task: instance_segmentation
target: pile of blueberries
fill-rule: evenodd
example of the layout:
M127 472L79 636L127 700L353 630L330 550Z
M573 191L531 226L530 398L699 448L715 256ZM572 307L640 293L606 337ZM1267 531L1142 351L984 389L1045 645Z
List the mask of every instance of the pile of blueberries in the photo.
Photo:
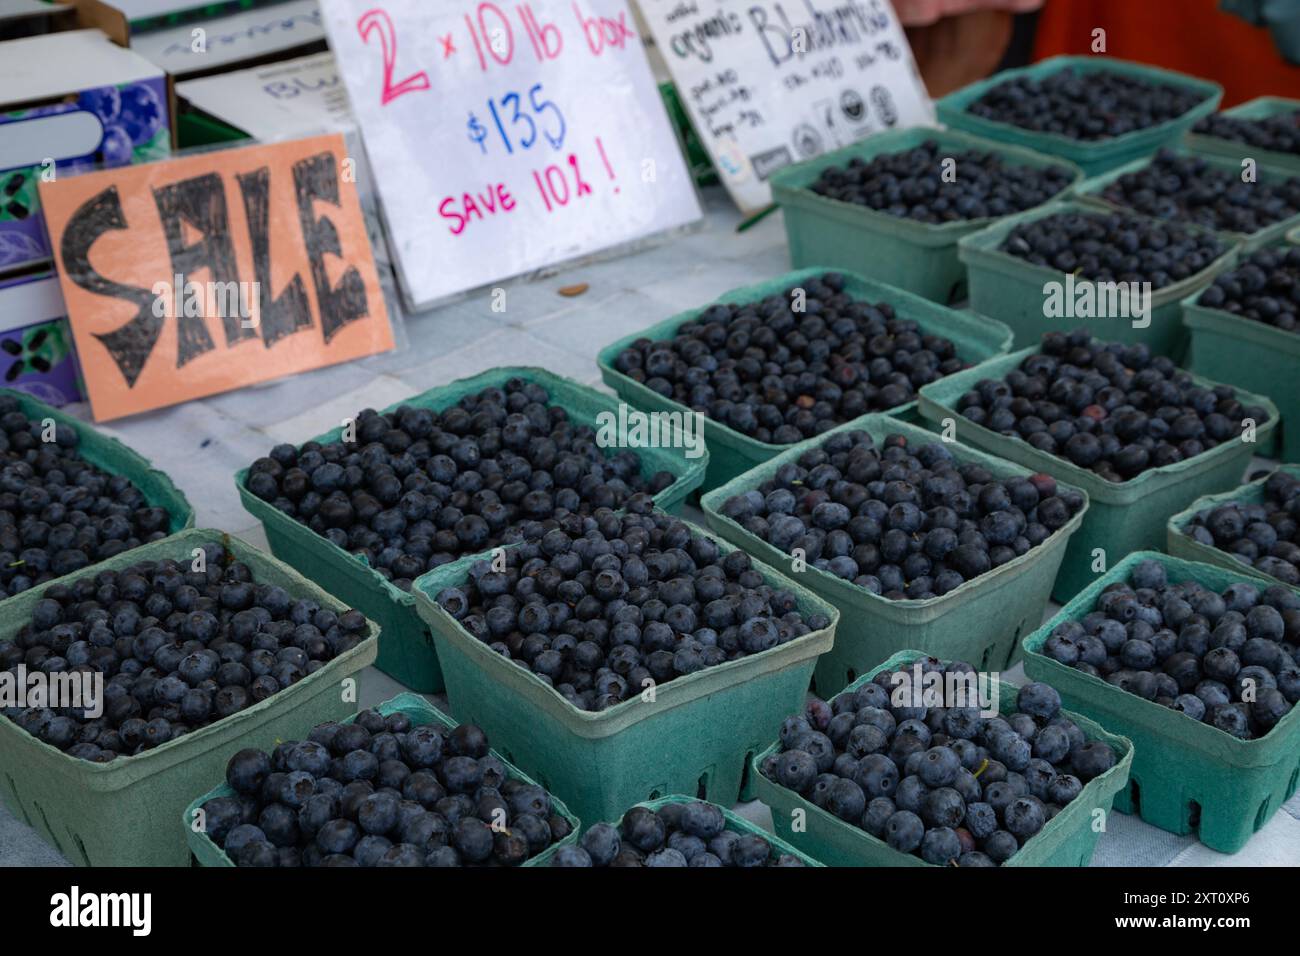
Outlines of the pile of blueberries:
M409 590L413 579L456 558L520 540L519 525L567 513L587 514L598 508L621 508L634 493L657 494L675 481L668 471L642 477L640 456L628 449L607 456L592 427L573 423L563 406L553 405L543 385L513 378L500 388L489 387L440 412L406 405L384 413L366 409L355 418L355 441L309 442L298 448L284 443L253 463L247 478L247 490L346 551L365 558L369 566L403 590Z
M240 750L228 762L226 780L235 795L214 797L202 804L204 832L239 867L443 867L520 865L570 834L570 820L557 812L546 789L509 775L507 766L489 751L489 739L479 727L465 723L449 730L434 724L416 724L400 710L386 716L372 709L360 712L352 723L327 722L314 727L305 740L280 743L271 754L255 749Z
M601 711L642 693L646 687L769 649L831 624L824 614L801 615L793 592L768 586L742 550L723 554L714 540L692 532L688 525L650 507L648 498L633 498L625 516L604 509L589 517L567 516L536 538L505 552L505 571L494 570L490 561L475 562L464 586L444 588L437 596L438 604L475 637L531 671L581 710Z
M1149 282L1155 290L1197 274L1227 251L1227 245L1214 234L1174 222L1160 222L1127 213L1079 212L1068 211L1057 213L1013 226L1000 246L1000 250L1029 262L1095 281Z
M859 301L846 292L843 274L828 273L782 293L748 303L716 304L679 326L671 338L663 340L638 339L620 353L612 363L617 371L657 392L747 436L771 444L792 444L868 413L887 410L912 401L920 387L966 367L951 340L924 332L916 322L898 318L891 304Z
M640 806L628 810L617 827L605 822L596 823L584 833L578 845L559 848L551 862L554 867L801 867L805 865L801 859L791 854L779 853L761 836L729 828L721 807L702 801L668 803L655 810Z
M369 636L370 623L355 609L338 614L306 599L295 599L279 586L256 583L250 568L216 542L203 545L204 570L194 570L195 563L170 560L142 561L127 568L49 585L13 639L0 641L0 670L15 671L20 666L50 674L78 671L103 674L102 716L87 717L87 708L9 707L0 712L33 736L78 758L101 763L141 753L256 704L303 679Z
M1284 246L1262 249L1249 255L1240 265L1220 275L1198 296L1197 303L1204 307L1222 310L1290 332L1300 332L1300 246Z
M1058 488L1054 479L1042 473L1026 478L998 479L981 464L960 462L938 441L912 447L902 435L889 435L877 449L869 432L855 430L834 433L820 447L808 450L795 462L783 464L758 487L725 500L720 512L784 553L800 551L808 564L890 599L925 599L941 595L1031 550L1068 523L1085 503L1080 492Z
M809 188L818 195L930 224L1004 216L1040 205L1066 189L1074 178L1066 167L1054 164L1039 166L1007 163L999 154L987 151L943 149L937 141L928 140L913 148L902 152L878 155L868 160L855 157L842 166L832 166L825 169ZM944 180L943 164L953 160L954 179Z
M813 699L803 715L787 717L780 730L780 752L767 756L760 769L765 778L804 797L818 808L866 831L899 852L913 854L934 865L993 866L1007 862L1089 783L1115 766L1116 754L1104 741L1088 741L1080 726L1060 712L1060 696L1050 685L1029 682L1017 692L1017 712L1004 716L986 716L987 700L970 663L920 660L922 675L934 674L944 690L941 704L922 694L911 668L886 671L829 702Z
M1192 130L1199 134L1244 144L1252 147L1281 153L1300 154L1300 111L1289 111L1271 116L1256 118L1235 117L1216 112L1199 121Z
M1292 586L1300 586L1300 479L1281 471L1274 471L1263 484L1263 500L1259 503L1228 502L1205 510L1194 516L1184 532L1202 544L1222 550L1248 566Z
M1065 459L1112 482L1125 482L1150 469L1176 464L1241 436L1246 418L1261 426L1269 417L1262 407L1242 405L1233 388L1223 385L1201 386L1164 356L1152 356L1146 345L1103 342L1084 327L1068 333L1053 332L1043 335L1040 349L1001 379L982 379L956 402L958 411L968 420L1002 434L1019 437L1037 449Z
M0 395L0 598L11 596L168 535L171 520L165 509L151 506L142 492L125 477L107 474L80 457L77 431L63 424L56 425L51 442L42 442L43 422L28 418L13 395Z
M1242 581L1218 593L1194 581L1170 583L1163 565L1150 559L1135 564L1128 581L1114 583L1101 593L1094 609L1080 620L1057 624L1042 648L1045 655L1130 693L1177 711L1241 739L1256 739L1267 734L1300 698L1300 597L1280 585L1263 587Z
M973 115L1037 132L1050 133L1081 141L1106 139L1154 126L1177 118L1203 101L1205 93L1109 71L1083 72L1072 69L1065 69L1041 78L1021 76L998 83L969 105L967 111Z
M1205 158L1175 153L1163 148L1142 168L1119 176L1103 189L1100 195L1109 201L1158 219L1187 221L1214 230L1251 234L1300 213L1300 177L1276 177L1262 171L1255 182L1243 182L1239 171L1212 166Z

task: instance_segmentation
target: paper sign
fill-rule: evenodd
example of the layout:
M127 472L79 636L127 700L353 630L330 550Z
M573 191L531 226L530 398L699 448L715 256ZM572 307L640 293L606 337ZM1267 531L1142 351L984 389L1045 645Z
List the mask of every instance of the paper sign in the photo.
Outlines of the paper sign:
M343 137L333 135L226 150L41 183L41 195L70 322L96 421L112 419L391 349L393 338Z
M772 202L768 179L776 170L852 143L881 129L934 123L934 112L902 30L888 0L752 0L743 4L720 0L639 0L639 7L697 131L728 190L743 211L756 211Z
M461 291L697 220L702 214L625 0L534 0L499 4L469 0L324 0L321 9L376 176L395 259L407 298L417 309Z
M354 126L347 94L332 53L322 53L176 84L176 95L199 109L259 140L268 141Z

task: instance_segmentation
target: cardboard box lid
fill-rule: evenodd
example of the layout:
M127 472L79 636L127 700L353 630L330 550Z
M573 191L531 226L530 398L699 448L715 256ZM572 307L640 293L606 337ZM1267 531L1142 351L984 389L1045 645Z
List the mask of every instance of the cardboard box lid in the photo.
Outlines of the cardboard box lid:
M84 29L36 36L0 42L0 110L35 101L54 99L86 89L134 82L163 76L160 68L138 54L115 45L108 36L96 29Z

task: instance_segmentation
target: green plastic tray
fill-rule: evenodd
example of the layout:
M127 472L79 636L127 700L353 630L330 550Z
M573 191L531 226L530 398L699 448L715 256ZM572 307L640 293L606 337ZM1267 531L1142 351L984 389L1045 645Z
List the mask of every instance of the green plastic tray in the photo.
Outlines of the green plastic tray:
M1170 582L1195 581L1219 591L1240 580L1260 579L1217 567L1182 560L1155 552L1132 553L1069 603L1025 643L1025 671L1031 678L1049 683L1058 690L1066 706L1087 715L1134 741L1134 757L1129 786L1115 798L1116 808L1169 832L1184 834L1195 831L1203 844L1224 853L1235 853L1296 790L1300 774L1300 708L1294 708L1263 738L1245 741L1048 658L1040 652L1053 628L1064 621L1079 620L1092 610L1100 593L1111 583L1128 579L1130 569L1141 560L1154 559L1165 567Z
M915 321L927 332L947 337L955 343L958 356L974 365L1010 349L1011 331L1001 322L949 309L895 287L845 272L845 290L855 298L892 303L899 317ZM761 442L704 416L704 433L709 452L708 469L700 491L704 492L714 489L792 446ZM681 325L699 316L707 307L679 314L607 346L599 353L598 362L604 382L630 405L644 410L689 413L687 406L663 396L617 371L612 365L618 354L640 337L657 341L670 340ZM748 303L797 287L802 282L835 270L811 267L729 292L716 300L721 303ZM892 417L912 420L917 404L913 401L886 412Z
M1263 457L1276 457L1288 462L1300 462L1300 339L1300 335L1221 310L1200 306L1196 301L1199 290L1183 299L1183 324L1188 331L1189 341L1186 367L1194 373L1237 386L1256 389L1270 396L1278 407L1281 419L1271 447L1260 448Z
M722 813L725 823L724 829L746 835L758 836L767 841L780 856L786 854L796 857L809 867L823 867L823 864L791 844L770 832L737 815L725 806L713 804ZM672 794L660 798L640 802L635 805L654 811L671 804L682 804L699 802L698 798L677 794ZM608 822L615 827L620 826L621 816Z
M1133 209L1105 198L1100 194L1118 177L1135 172L1150 164L1152 157L1144 156L1115 169L1088 179L1075 185L1074 196L1079 202L1099 208L1124 211L1132 213ZM1215 230L1226 242L1239 244L1239 252L1249 251L1283 238L1287 232L1300 224L1300 212L1249 234L1226 230ZM1199 153L1184 146L1173 147L1174 152L1204 159L1209 165L1239 176L1242 168L1239 160L1229 159L1219 155ZM1279 168L1261 162L1256 165L1258 181L1289 178L1296 175L1298 171Z
M1007 70L954 92L935 102L938 119L947 126L1066 159L1076 164L1088 175L1097 175L1175 142L1200 119L1214 111L1222 97L1223 89L1217 83L1172 71L1103 56L1053 56L1027 67ZM1109 139L1090 141L1075 140L1059 134L1037 132L975 116L967 112L968 106L1003 81L1024 75L1039 79L1068 68L1084 73L1101 72L1120 73L1146 80L1201 91L1205 97L1201 103L1179 117L1146 129L1137 130Z
M753 758L752 773L758 798L771 807L776 833L833 867L934 867L921 858L895 850L884 841L812 804L806 798L764 777L759 770L764 759L781 749L777 741ZM1114 767L1086 784L1079 796L1054 817L1004 865L1011 866L1087 866L1101 833L1093 828L1098 809L1104 821L1116 796L1126 785L1135 747L1124 737L1109 733L1088 717L1066 710L1063 714L1076 722L1089 740L1103 740L1120 754ZM902 650L854 681L846 690L853 690L870 681L879 672L899 667L927 655L915 650ZM1002 681L996 681L1000 714L1015 713L1016 688ZM804 830L796 833L792 830L796 811L802 813Z
M1000 379L1038 349L1030 348L1001 357L922 388L919 407L926 418L937 423L949 418L954 421L958 440L1035 470L1045 472L1086 491L1091 505L1080 531L1071 538L1052 593L1056 601L1065 602L1094 580L1094 549L1104 550L1106 567L1129 552L1164 546L1166 520L1200 496L1236 487L1257 448L1267 443L1277 423L1278 411L1270 400L1238 388L1237 393L1243 403L1263 406L1269 413L1268 421L1257 425L1255 446L1245 442L1227 442L1200 455L1169 466L1152 469L1128 481L1115 484L1058 456L1042 452L1017 437L1003 435L968 420L956 411L957 400L983 378ZM1206 379L1196 379L1204 385L1217 384Z
M1239 161L1248 155L1260 162L1294 174L1300 174L1300 155L1257 148L1244 143L1190 131L1184 140L1188 147L1203 155L1216 155ZM1223 116L1247 120L1265 119L1280 114L1300 110L1300 100L1269 96L1262 96L1222 111Z
M969 272L970 307L977 313L996 317L1013 329L1016 347L1036 345L1044 332L1083 323L1097 326L1099 334L1109 340L1145 344L1154 352L1177 359L1185 348L1187 335L1183 328L1181 300L1190 293L1200 290L1236 261L1235 245L1231 243L1220 257L1196 274L1152 292L1147 326L1138 328L1130 318L1120 317L1102 319L1058 317L1050 318L1045 315L1046 283L1061 283L1063 297L1066 274L1051 267L1036 265L999 249L1012 229L1021 224L1063 212L1096 213L1102 210L1091 204L1066 201L1052 203L1009 218L961 240L958 251Z
M378 630L372 623L369 637L298 683L251 707L137 756L121 757L105 764L80 760L38 740L10 721L0 718L0 794L8 808L74 864L101 866L187 866L189 855L183 834L176 826L178 815L203 783L223 774L228 758L241 747L270 747L288 733L355 712L355 693L343 694L339 686L375 660ZM215 539L252 569L255 580L281 586L292 595L308 598L339 613L348 606L268 555L218 531L192 529L116 557L97 566L95 571L124 569L142 561L167 558L189 561L195 547ZM29 617L48 584L11 599L0 619L0 639L12 638Z
M1225 503L1258 504L1264 502L1264 486L1269 476L1265 476L1227 492L1200 497L1186 509L1170 519L1167 526L1167 543L1165 549L1169 555L1191 561L1218 566L1245 576L1255 576L1272 583L1283 583L1259 570L1236 559L1227 551L1200 543L1185 533L1196 515ZM1275 468L1300 479L1300 466L1292 465Z
M445 685L430 633L415 610L415 597L393 585L364 561L320 536L245 488L249 468L236 473L235 482L244 508L263 522L272 553L341 599L347 601L380 625L383 635L376 667L401 683L421 693L440 693ZM440 386L390 406L386 411L405 405L441 411L454 405L466 396L518 377L545 387L552 403L564 407L572 421L595 427L596 416L603 411L618 412L615 398L537 367L501 367ZM665 469L677 477L674 483L654 497L657 506L671 512L678 511L686 499L702 482L708 465L708 451L696 459L687 458L684 449L637 448L646 475ZM339 439L341 427L310 440L325 443Z
M1020 638L1039 626L1070 537L1082 525L1088 504L1045 543L944 595L930 599L891 601L810 565L796 576L790 556L754 535L720 512L727 498L762 485L783 463L792 462L839 431L867 431L879 449L888 434L903 434L911 444L938 443L942 439L933 432L880 415L869 415L802 443L704 496L701 504L711 530L761 561L801 581L809 590L838 609L841 615L834 646L819 658L813 679L817 694L831 695L894 653L912 646L941 659L968 660L981 670L1003 670L1018 657ZM978 462L999 477L1030 476L1029 470L964 445L952 443L947 446L959 461Z
M957 240L997 220L993 217L956 221L939 225L923 223L816 194L810 188L825 169L843 165L852 158L868 160L878 156L904 152L932 139L951 152L975 149L991 152L1016 165L1036 167L1059 165L1071 172L1071 186L1083 180L1082 170L1067 161L955 131L916 127L879 133L862 141L779 171L770 179L774 201L782 207L793 267L815 266L845 268L863 276L888 283L942 304L965 298L965 268L958 258ZM1056 195L1068 193L1069 185Z
M435 602L442 588L465 582L472 559L463 559L422 576L416 583L417 608L431 627L445 675L450 708L458 719L481 726L505 756L535 776L550 791L560 794L583 820L609 820L638 801L681 792L729 806L747 788L746 773L750 757L774 734L784 715L802 706L817 656L831 648L840 613L807 590L756 561L754 566L768 583L794 592L800 612L828 614L832 624L767 651L679 677L657 688L653 703L636 696L602 712L581 711L525 667L503 657L469 634ZM735 549L719 542L723 555Z
M181 822L187 836L189 847L198 865L208 867L235 867L234 862L210 839L205 831L194 829L195 812L208 800L223 796L234 796L235 792L228 784L223 783L192 801L183 812ZM456 722L435 708L419 695L411 693L402 693L378 705L375 709L385 716L397 713L405 714L415 726L438 724L449 730L457 726ZM578 840L581 827L581 821L571 814L559 798L552 794L552 808L570 823L571 831L566 837L524 862L522 866L537 866L546 865L559 847L572 844ZM536 782L492 750L492 754L505 762L509 777L520 779L531 785ZM309 732L312 726L303 725L298 731L299 735ZM354 714L340 722L351 723L356 719ZM219 776L225 776L223 767ZM295 739L292 735L283 739Z
M78 449L82 458L103 471L128 478L141 492L151 506L164 508L169 516L169 533L174 534L194 526L195 517L193 509L185 497L166 474L156 468L145 458L123 443L102 433L90 425L39 401L26 393L10 389L0 389L0 396L15 398L29 419L40 421L48 418L75 431L78 436ZM9 607L8 601L18 599L0 597L0 630ZM108 563L90 565L74 574L79 575L88 573ZM39 586L45 588L51 581Z

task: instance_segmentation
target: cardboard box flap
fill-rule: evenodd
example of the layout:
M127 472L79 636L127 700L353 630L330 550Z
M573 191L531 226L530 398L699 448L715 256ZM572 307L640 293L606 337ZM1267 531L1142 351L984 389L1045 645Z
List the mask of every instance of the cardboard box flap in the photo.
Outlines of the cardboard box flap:
M160 76L160 69L140 55L117 46L103 33L95 29L83 29L0 42L0 110L24 104L54 99L86 89L136 82Z

